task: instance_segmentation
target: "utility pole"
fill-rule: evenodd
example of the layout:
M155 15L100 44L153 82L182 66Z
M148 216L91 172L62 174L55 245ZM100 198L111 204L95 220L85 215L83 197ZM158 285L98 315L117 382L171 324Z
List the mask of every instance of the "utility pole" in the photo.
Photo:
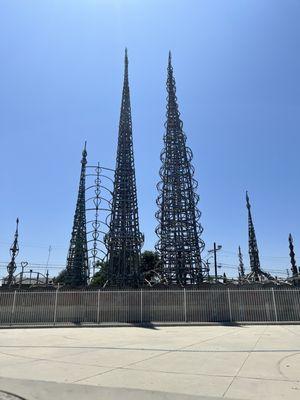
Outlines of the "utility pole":
M222 248L222 246L221 245L217 245L214 241L214 246L212 250L208 250L208 253L213 253L214 261L215 278L215 282L218 282L218 274L217 267L218 269L217 260L217 251L221 250Z
M215 277L215 281L217 284L218 278L217 263L217 252L216 243L214 241L214 261Z
M46 263L45 272L48 270L48 267L50 259L52 248L51 244L48 249L48 255Z

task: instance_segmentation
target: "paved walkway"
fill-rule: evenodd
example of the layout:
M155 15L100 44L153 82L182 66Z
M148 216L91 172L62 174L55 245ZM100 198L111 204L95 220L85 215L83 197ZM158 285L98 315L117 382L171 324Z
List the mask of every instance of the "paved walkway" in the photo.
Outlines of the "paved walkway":
M135 327L103 328L58 328L36 329L0 329L0 390L20 395L29 400L34 399L47 400L54 397L61 399L127 398L152 399L186 399L196 396L212 396L229 399L300 399L300 325L270 326L199 326L159 327L152 329ZM60 397L54 396L55 391L60 393Z

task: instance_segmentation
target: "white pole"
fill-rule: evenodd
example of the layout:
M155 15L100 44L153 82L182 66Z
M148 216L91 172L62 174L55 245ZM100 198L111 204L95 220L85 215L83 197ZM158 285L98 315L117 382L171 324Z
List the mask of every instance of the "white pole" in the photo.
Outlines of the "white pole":
M59 285L58 287L55 294L55 301L54 316L54 325L56 325L57 313L57 309L58 295Z
M97 308L97 324L99 324L100 320L100 289L98 289L98 293Z
M228 299L229 310L230 316L230 320L232 323L233 318L232 320L232 314L231 303L230 290L229 288L227 289Z
M273 306L274 304L275 318L276 322L278 322L277 308L276 305L274 290L274 288L272 288Z
M185 287L183 293L184 291L184 319L186 323L187 321L187 307L186 294L186 290Z
M14 320L15 307L16 301L16 296L17 292L15 289L13 299L13 303L11 313L11 320L10 325L12 325Z
M143 323L143 292L141 288L140 293L140 322Z

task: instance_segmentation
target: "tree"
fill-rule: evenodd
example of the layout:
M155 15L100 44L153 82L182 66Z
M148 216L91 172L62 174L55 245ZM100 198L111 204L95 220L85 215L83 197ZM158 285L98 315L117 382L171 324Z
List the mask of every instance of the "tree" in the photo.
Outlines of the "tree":
M146 250L141 254L141 269L145 279L150 282L154 280L157 280L159 276L158 274L159 270L159 264L160 260L158 252Z
M95 266L101 269L97 272L95 274L92 278L91 281L91 285L102 286L104 286L108 279L108 262L106 261L98 261Z
M68 270L64 269L63 270L59 272L59 273L56 278L55 276L53 279L53 282L56 284L66 284L64 285L68 284L68 276L67 271Z

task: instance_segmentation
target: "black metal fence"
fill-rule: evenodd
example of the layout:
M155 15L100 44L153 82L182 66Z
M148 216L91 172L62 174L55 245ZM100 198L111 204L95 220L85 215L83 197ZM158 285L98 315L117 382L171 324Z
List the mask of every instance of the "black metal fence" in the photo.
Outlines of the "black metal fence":
M50 291L20 291L0 292L0 326L39 325L59 326L73 324L101 324L130 323L134 324L151 322L156 323L171 323L246 322L300 322L300 289L276 290L272 289L256 290L233 290L229 289L207 290L182 290L138 290L110 291L106 290L90 291L66 291L62 290Z

